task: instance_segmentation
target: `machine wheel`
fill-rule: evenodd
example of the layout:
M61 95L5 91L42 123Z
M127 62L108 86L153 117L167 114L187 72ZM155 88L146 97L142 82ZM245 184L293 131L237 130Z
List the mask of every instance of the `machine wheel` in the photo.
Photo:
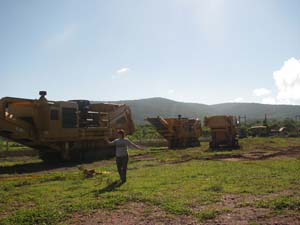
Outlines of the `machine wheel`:
M78 162L82 161L84 159L83 152L79 150L75 149L77 150L71 150L69 154L70 154L70 156L69 161L73 161Z
M104 149L100 149L102 150L96 149L87 149L82 151L81 154L81 160L86 161L93 161L99 159L107 159L115 157L115 147L113 146L108 146Z

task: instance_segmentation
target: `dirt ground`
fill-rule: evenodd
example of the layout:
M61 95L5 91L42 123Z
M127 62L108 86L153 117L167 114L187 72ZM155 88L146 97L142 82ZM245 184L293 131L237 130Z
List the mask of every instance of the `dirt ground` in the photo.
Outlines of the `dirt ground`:
M300 223L300 215L294 214L288 212L283 215L272 215L272 213L267 209L266 209L246 207L244 208L237 208L232 211L232 212L224 214L221 215L212 220L208 220L205 224L231 225L237 225L235 224L244 225L253 224L276 225L299 225Z
M212 208L221 210L224 209L233 209L228 212L222 213L211 220L207 220L204 224L235 225L233 224L245 225L253 223L254 224L259 224L272 225L276 224L280 225L287 224L296 225L300 224L300 215L294 213L294 212L286 210L282 215L275 214L274 215L270 209L262 208L258 208L247 206L242 206L240 202L245 202L252 203L256 201L264 199L265 200L273 198L282 195L295 194L289 191L283 191L279 193L274 193L263 196L259 196L247 195L243 196L239 195L234 195L230 194L223 196L222 200L211 206Z
M99 224L122 225L133 225L137 224L150 225L162 225L166 224L175 225L189 225L198 224L197 220L189 216L178 216L170 214L166 212L158 207L142 203L132 202L121 206L117 209L112 211L106 210L99 210L87 215L78 214L68 223L74 225L95 225Z
M106 210L100 210L87 214L77 214L70 220L68 224L77 225L96 225L100 224L119 225L133 225L137 224L142 225L191 225L200 224L210 225L208 224L217 225L246 225L251 224L282 225L300 225L300 215L288 211L281 215L273 215L269 209L246 207L238 207L229 212L223 213L212 219L202 222L190 216L180 215L173 215L166 212L158 207L142 203L132 203L132 202L121 206L117 209L112 211Z
M270 209L262 208L256 208L248 206L241 206L240 203L245 201L250 203L262 199L269 199L284 194L295 194L288 191L284 191L280 193L274 193L263 196L255 196L247 195L243 196L230 194L223 196L221 201L208 206L209 208L219 210L221 213L214 218L203 221L202 222L191 216L183 215L176 215L170 214L159 207L144 203L132 202L120 206L115 210L99 210L92 212L89 214L77 214L67 223L74 225L88 225L105 224L118 225L122 224L127 225L137 224L144 225L160 225L164 224L177 225L181 224L186 225L202 224L209 225L243 225L254 224L277 225L300 225L300 215L292 211L286 210L281 214L274 214ZM204 206L191 205L192 211L201 210L207 208ZM226 211L225 209L231 209Z

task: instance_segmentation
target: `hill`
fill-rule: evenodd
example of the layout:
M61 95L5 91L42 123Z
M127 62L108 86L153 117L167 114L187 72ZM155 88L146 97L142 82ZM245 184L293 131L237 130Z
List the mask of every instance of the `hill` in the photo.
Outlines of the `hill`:
M113 103L122 103L126 104L130 106L133 114L134 120L137 123L145 123L144 119L147 117L154 117L158 115L165 117L175 117L180 114L185 117L190 117L203 119L204 116L209 115L246 115L248 119L252 120L259 119L263 119L265 114L267 114L269 118L276 119L293 118L297 115L300 115L300 105L273 105L254 103L226 103L211 105L192 103L179 102L163 98L156 97L158 98L152 98L136 100L131 100L117 101Z

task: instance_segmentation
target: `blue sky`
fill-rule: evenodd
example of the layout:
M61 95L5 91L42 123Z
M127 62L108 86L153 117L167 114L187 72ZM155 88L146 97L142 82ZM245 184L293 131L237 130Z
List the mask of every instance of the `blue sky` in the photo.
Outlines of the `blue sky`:
M36 98L39 90L48 90L48 99L59 100L75 99L107 100L136 99L154 97L164 97L180 101L212 104L232 101L300 104L300 0L244 0L126 0L91 0L87 1L75 0L27 1L1 0L0 8L0 97L11 96Z

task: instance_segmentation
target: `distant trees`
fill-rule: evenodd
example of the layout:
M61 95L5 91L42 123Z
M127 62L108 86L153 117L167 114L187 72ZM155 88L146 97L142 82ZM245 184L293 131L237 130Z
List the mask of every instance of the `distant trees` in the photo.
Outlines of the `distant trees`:
M135 133L129 137L130 139L135 140L142 141L140 140L151 139L162 139L162 138L159 134L155 129L153 126L149 125L138 125L137 124Z

